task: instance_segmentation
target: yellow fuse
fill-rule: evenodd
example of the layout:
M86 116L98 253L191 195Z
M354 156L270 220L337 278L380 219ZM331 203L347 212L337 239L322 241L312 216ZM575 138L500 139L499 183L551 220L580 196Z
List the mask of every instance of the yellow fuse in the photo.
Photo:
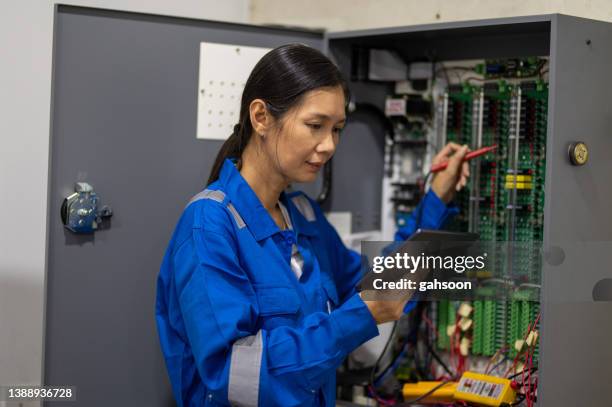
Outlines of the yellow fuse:
M490 271L484 270L471 270L466 272L467 277L482 279L492 278L494 274Z
M465 372L458 383L454 395L455 401L463 401L471 403L478 406L485 406L498 407L505 403L512 404L516 399L516 392L511 386L511 380L503 378L472 372Z
M531 182L532 180L532 176L530 175L518 175L515 177L514 175L506 175L506 182L513 182L516 177L516 182Z
M505 187L505 189L514 189L516 186L516 189L532 189L532 184L530 183L517 182L516 185L512 182L506 182Z
M412 400L420 397L430 392L434 387L439 386L434 392L423 399L419 400L419 404L434 403L434 404L445 403L452 403L454 400L453 396L455 392L457 384L456 382L449 382L441 386L441 381L421 381L416 383L407 383L403 385L402 391L404 400Z

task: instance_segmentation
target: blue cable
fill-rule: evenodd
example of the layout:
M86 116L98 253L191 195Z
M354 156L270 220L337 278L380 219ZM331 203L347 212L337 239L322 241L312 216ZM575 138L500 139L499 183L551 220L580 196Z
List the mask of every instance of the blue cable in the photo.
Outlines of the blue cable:
M492 374L500 365L509 360L506 355L504 358L489 371L489 374Z
M399 354L398 354L393 362L374 382L377 387L387 375L391 372L395 371L397 368L400 362L405 355L407 350L408 345L407 342L402 350Z

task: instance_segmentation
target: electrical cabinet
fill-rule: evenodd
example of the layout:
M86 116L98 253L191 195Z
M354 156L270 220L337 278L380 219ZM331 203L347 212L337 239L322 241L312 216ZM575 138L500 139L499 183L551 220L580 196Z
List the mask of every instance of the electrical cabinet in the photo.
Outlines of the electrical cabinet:
M538 356L538 406L600 405L607 399L606 384L612 373L612 324L612 304L605 291L595 296L595 287L610 279L612 220L608 202L612 201L610 116L612 24L561 15L550 15L426 25L337 33L255 26L58 5L55 24L47 267L47 288L44 384L71 384L78 388L77 406L118 405L174 405L157 339L154 316L155 281L167 241L186 201L202 188L221 142L196 139L198 61L201 41L270 48L289 42L301 42L323 50L333 58L350 81L354 102L384 110L389 96L398 93L394 82L364 78L367 69L398 73L394 60L386 71L358 56L368 50L390 50L407 63L414 78L427 77L425 66L452 67L455 61L479 61L489 78L517 75L508 61L521 61L524 76L534 80L498 82L472 80L467 86L448 83L434 100L437 144L452 140L474 144L504 143L499 152L479 160L477 181L459 198L463 211L451 228L477 230L484 238L542 242L545 253L537 283L531 298L519 297L503 307L485 300L473 303L477 333L472 344L472 353L489 357L505 343L515 341L540 312ZM374 114L358 109L350 118L333 162L333 188L324 209L351 212L353 232L385 229L391 186L385 187L387 143L385 128ZM63 198L71 193L76 181L92 183L102 201L113 205L113 217L108 226L91 235L73 235L63 227L59 215ZM587 164L574 166L567 149L577 141L589 148ZM437 304L438 331L456 310L451 304ZM424 147L404 131L403 148L412 152ZM440 331L438 348L442 350L449 345ZM513 223L495 221L500 216L515 216ZM401 224L403 214L398 210L391 222ZM317 194L319 182L306 191ZM495 321L504 319L503 330Z

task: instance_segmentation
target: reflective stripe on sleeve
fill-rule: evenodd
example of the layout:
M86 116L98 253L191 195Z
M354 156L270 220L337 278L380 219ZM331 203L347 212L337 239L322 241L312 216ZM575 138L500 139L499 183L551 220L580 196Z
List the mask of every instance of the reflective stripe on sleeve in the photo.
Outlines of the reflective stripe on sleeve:
M235 342L232 348L229 377L228 396L230 402L232 406L246 407L247 406L257 406L258 402L261 364L263 352L263 342L261 330L256 335L248 336L240 339Z

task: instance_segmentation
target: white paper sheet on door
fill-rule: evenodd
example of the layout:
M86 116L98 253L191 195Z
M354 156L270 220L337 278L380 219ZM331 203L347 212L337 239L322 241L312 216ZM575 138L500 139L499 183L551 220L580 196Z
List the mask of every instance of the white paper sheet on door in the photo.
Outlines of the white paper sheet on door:
M265 48L202 42L200 46L197 129L197 139L226 140L232 132L234 126L239 120L240 100L247 78L255 65L270 48Z

